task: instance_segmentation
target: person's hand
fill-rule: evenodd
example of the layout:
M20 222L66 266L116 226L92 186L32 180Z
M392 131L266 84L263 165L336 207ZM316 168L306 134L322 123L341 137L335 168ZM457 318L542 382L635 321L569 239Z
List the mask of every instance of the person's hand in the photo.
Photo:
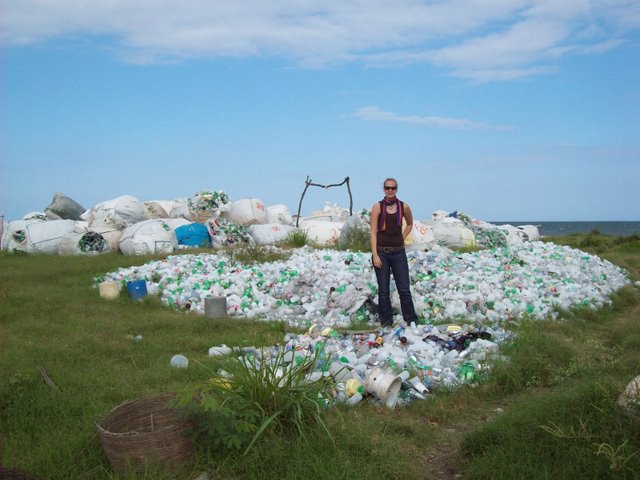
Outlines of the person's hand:
M373 254L372 257L373 266L377 268L381 268L382 264L382 262L380 258L377 254Z

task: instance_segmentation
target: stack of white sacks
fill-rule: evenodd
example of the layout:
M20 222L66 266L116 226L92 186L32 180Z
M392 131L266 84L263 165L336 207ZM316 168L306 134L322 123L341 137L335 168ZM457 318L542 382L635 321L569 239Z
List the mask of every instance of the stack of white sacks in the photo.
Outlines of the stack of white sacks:
M306 232L309 242L320 247L335 247L344 241L346 233L356 229L369 230L369 210L363 209L350 217L348 210L334 204L330 204L306 217L299 218L297 228L295 218L284 203L267 207L259 198L245 198L231 202L223 191L197 192L192 197L173 200L157 200L142 202L129 194L102 202L87 210L65 195L56 193L52 202L43 212L31 212L20 220L9 222L2 221L0 245L3 250L68 255L92 255L110 252L120 252L126 255L153 254L171 254L179 249L175 233L176 228L196 222L207 225L215 247L216 243L215 231L235 226L246 229L249 240L261 245L273 245L283 241L296 229ZM443 211L436 211L429 220L414 222L413 229L406 242L409 250L430 250L439 246L460 247L476 245L476 233L484 231L501 231L505 237L507 245L518 245L527 240L533 241L540 238L536 226L497 226L465 216L463 221Z

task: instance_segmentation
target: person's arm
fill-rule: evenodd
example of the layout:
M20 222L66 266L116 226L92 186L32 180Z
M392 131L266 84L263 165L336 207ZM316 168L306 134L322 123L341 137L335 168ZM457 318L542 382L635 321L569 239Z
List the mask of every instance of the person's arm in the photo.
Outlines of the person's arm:
M379 203L375 203L371 209L370 224L370 241L372 254L372 258L374 267L380 268L382 264L381 260L377 252L377 230L380 212L380 207Z
M403 239L406 239L409 234L411 233L413 226L413 218L411 210L408 204L404 203L404 216L406 223L406 225L403 231Z

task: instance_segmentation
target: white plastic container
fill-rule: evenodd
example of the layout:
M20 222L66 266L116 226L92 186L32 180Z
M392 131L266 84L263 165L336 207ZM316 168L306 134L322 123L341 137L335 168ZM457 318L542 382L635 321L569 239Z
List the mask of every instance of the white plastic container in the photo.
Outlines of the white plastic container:
M388 408L394 408L395 405L398 399L399 392L402 384L402 379L398 376L394 374L377 367L372 370L365 382L365 390L369 393L377 397L384 402Z

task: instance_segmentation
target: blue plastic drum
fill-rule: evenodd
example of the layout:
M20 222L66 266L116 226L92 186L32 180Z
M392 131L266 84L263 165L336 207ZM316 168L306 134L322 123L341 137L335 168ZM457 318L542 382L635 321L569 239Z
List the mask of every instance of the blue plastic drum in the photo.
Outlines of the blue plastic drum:
M140 300L146 296L147 296L147 288L145 280L138 280L127 282L127 289L129 298L133 300Z

